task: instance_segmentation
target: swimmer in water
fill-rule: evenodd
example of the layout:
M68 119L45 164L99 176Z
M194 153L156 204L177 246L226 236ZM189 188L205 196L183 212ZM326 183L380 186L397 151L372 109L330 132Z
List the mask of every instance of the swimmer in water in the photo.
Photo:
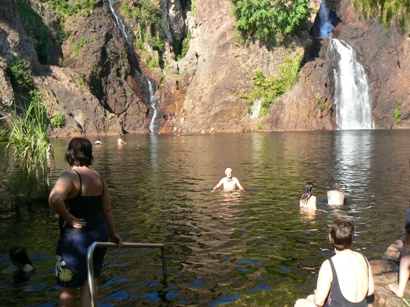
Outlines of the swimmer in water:
M225 171L226 177L222 178L219 183L215 186L211 192L213 192L221 186L223 185L224 192L225 191L234 191L236 188L237 186L240 190L244 191L244 189L239 182L237 178L232 176L232 170L231 168L227 168Z

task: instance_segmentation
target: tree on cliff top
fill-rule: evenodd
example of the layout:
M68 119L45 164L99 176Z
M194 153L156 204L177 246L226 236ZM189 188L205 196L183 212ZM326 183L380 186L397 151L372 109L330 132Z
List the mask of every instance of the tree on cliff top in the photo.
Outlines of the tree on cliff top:
M244 36L248 36L247 43L249 43L249 38L255 38L264 43L281 42L286 35L296 32L305 22L310 14L309 4L309 0L270 1L268 0L230 0L233 4L233 13L237 20L236 27Z

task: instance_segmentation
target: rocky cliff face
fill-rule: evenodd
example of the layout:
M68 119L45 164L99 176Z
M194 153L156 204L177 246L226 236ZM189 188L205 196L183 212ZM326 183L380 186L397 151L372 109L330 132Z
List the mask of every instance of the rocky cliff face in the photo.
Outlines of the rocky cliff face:
M333 64L327 57L328 39L314 41L308 32L312 26L308 25L296 36L288 39L283 45L269 49L253 41L248 47L240 43L236 35L230 2L226 0L196 0L194 12L191 1L179 0L162 0L157 3L161 9L166 45L162 58L165 64L163 69L150 67L144 55L147 51L138 48L138 25L132 17L120 15L122 4L135 5L134 0L118 0L111 3L125 25L125 33L121 32L107 0L100 0L91 13L59 20L51 8L34 0L0 1L0 100L2 115L7 114L7 107L17 99L6 70L15 56L25 61L37 87L44 95L52 116L60 113L66 118L66 125L49 133L66 136L76 133L96 134L148 133L154 110L150 104L153 98L158 103L155 122L159 133L178 131L190 133L208 132L213 125L217 131L226 132L320 129L335 129ZM353 46L371 81L372 111L376 128L406 127L410 125L409 37L394 26L387 30L375 20L365 21L359 19L350 0L332 2L340 21L333 35ZM250 92L255 70L262 69L267 77L275 75L284 58L297 52L304 53L306 58L298 82L292 90L277 99L264 119L259 117L257 105L249 106L246 97ZM48 57L42 59L36 52L39 42L28 35L17 9L22 2L30 5L48 29L47 40L51 50ZM187 54L179 61L175 55L189 31L191 37ZM59 28L68 33L64 40L58 39ZM159 88L154 97L149 82L155 83ZM318 8L320 1L311 1L312 6ZM314 22L315 15L311 16L310 25Z

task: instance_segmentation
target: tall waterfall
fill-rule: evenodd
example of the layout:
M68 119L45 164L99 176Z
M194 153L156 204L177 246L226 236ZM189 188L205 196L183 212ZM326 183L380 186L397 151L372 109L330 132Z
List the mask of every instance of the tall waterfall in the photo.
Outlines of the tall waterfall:
M155 122L160 103L160 99L157 99L155 96L157 89L156 84L147 77L140 74L138 80L143 83L142 86L148 89L149 94L145 102L151 106L153 110L153 115L149 127L151 133L158 133L158 126ZM114 0L108 0L109 6L111 12L114 17L116 23L126 41L132 55L134 55L133 45L130 40L129 36L128 36L126 27L124 23L120 17L116 12L114 6Z
M369 93L369 89L367 77L363 66L357 61L355 52L352 47L342 40L332 39L330 41L329 55L337 61L337 67L334 68L335 88L336 123L340 129L372 129L371 103Z
M119 16L116 14L113 3L113 0L108 0L109 6L110 9L115 19L116 23L125 39L129 47L130 45L131 47L128 35L126 29L125 25Z
M153 109L153 114L149 127L151 133L157 133L158 131L158 124L156 120L158 111L158 108L160 103L159 99L156 99L155 94L157 90L156 85L155 83L148 79L149 90L150 98L150 104Z

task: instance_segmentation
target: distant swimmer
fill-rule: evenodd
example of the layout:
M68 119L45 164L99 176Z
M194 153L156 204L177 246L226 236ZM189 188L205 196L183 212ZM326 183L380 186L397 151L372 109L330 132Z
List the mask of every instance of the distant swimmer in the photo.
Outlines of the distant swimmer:
M48 170L55 170L55 161L53 153L52 145L49 142L47 147L46 154L46 155Z
M93 143L96 145L102 145L103 143L101 141L97 140Z
M117 141L117 144L120 145L127 144L127 142L123 141L120 137Z
M345 197L345 193L341 191L340 186L337 182L333 186L333 190L331 190L327 191L328 206L329 205L334 205L339 206L344 204Z
M313 182L307 182L305 186L305 193L303 194L302 195L300 199L300 207L308 209L316 210L316 196L315 196L311 193L313 193L314 186Z
M244 191L244 189L239 182L237 178L232 176L232 170L231 168L227 168L225 171L226 177L222 178L218 184L213 188L212 192L213 192L221 186L223 185L223 189L226 191L234 191L236 188L237 186L240 190Z

